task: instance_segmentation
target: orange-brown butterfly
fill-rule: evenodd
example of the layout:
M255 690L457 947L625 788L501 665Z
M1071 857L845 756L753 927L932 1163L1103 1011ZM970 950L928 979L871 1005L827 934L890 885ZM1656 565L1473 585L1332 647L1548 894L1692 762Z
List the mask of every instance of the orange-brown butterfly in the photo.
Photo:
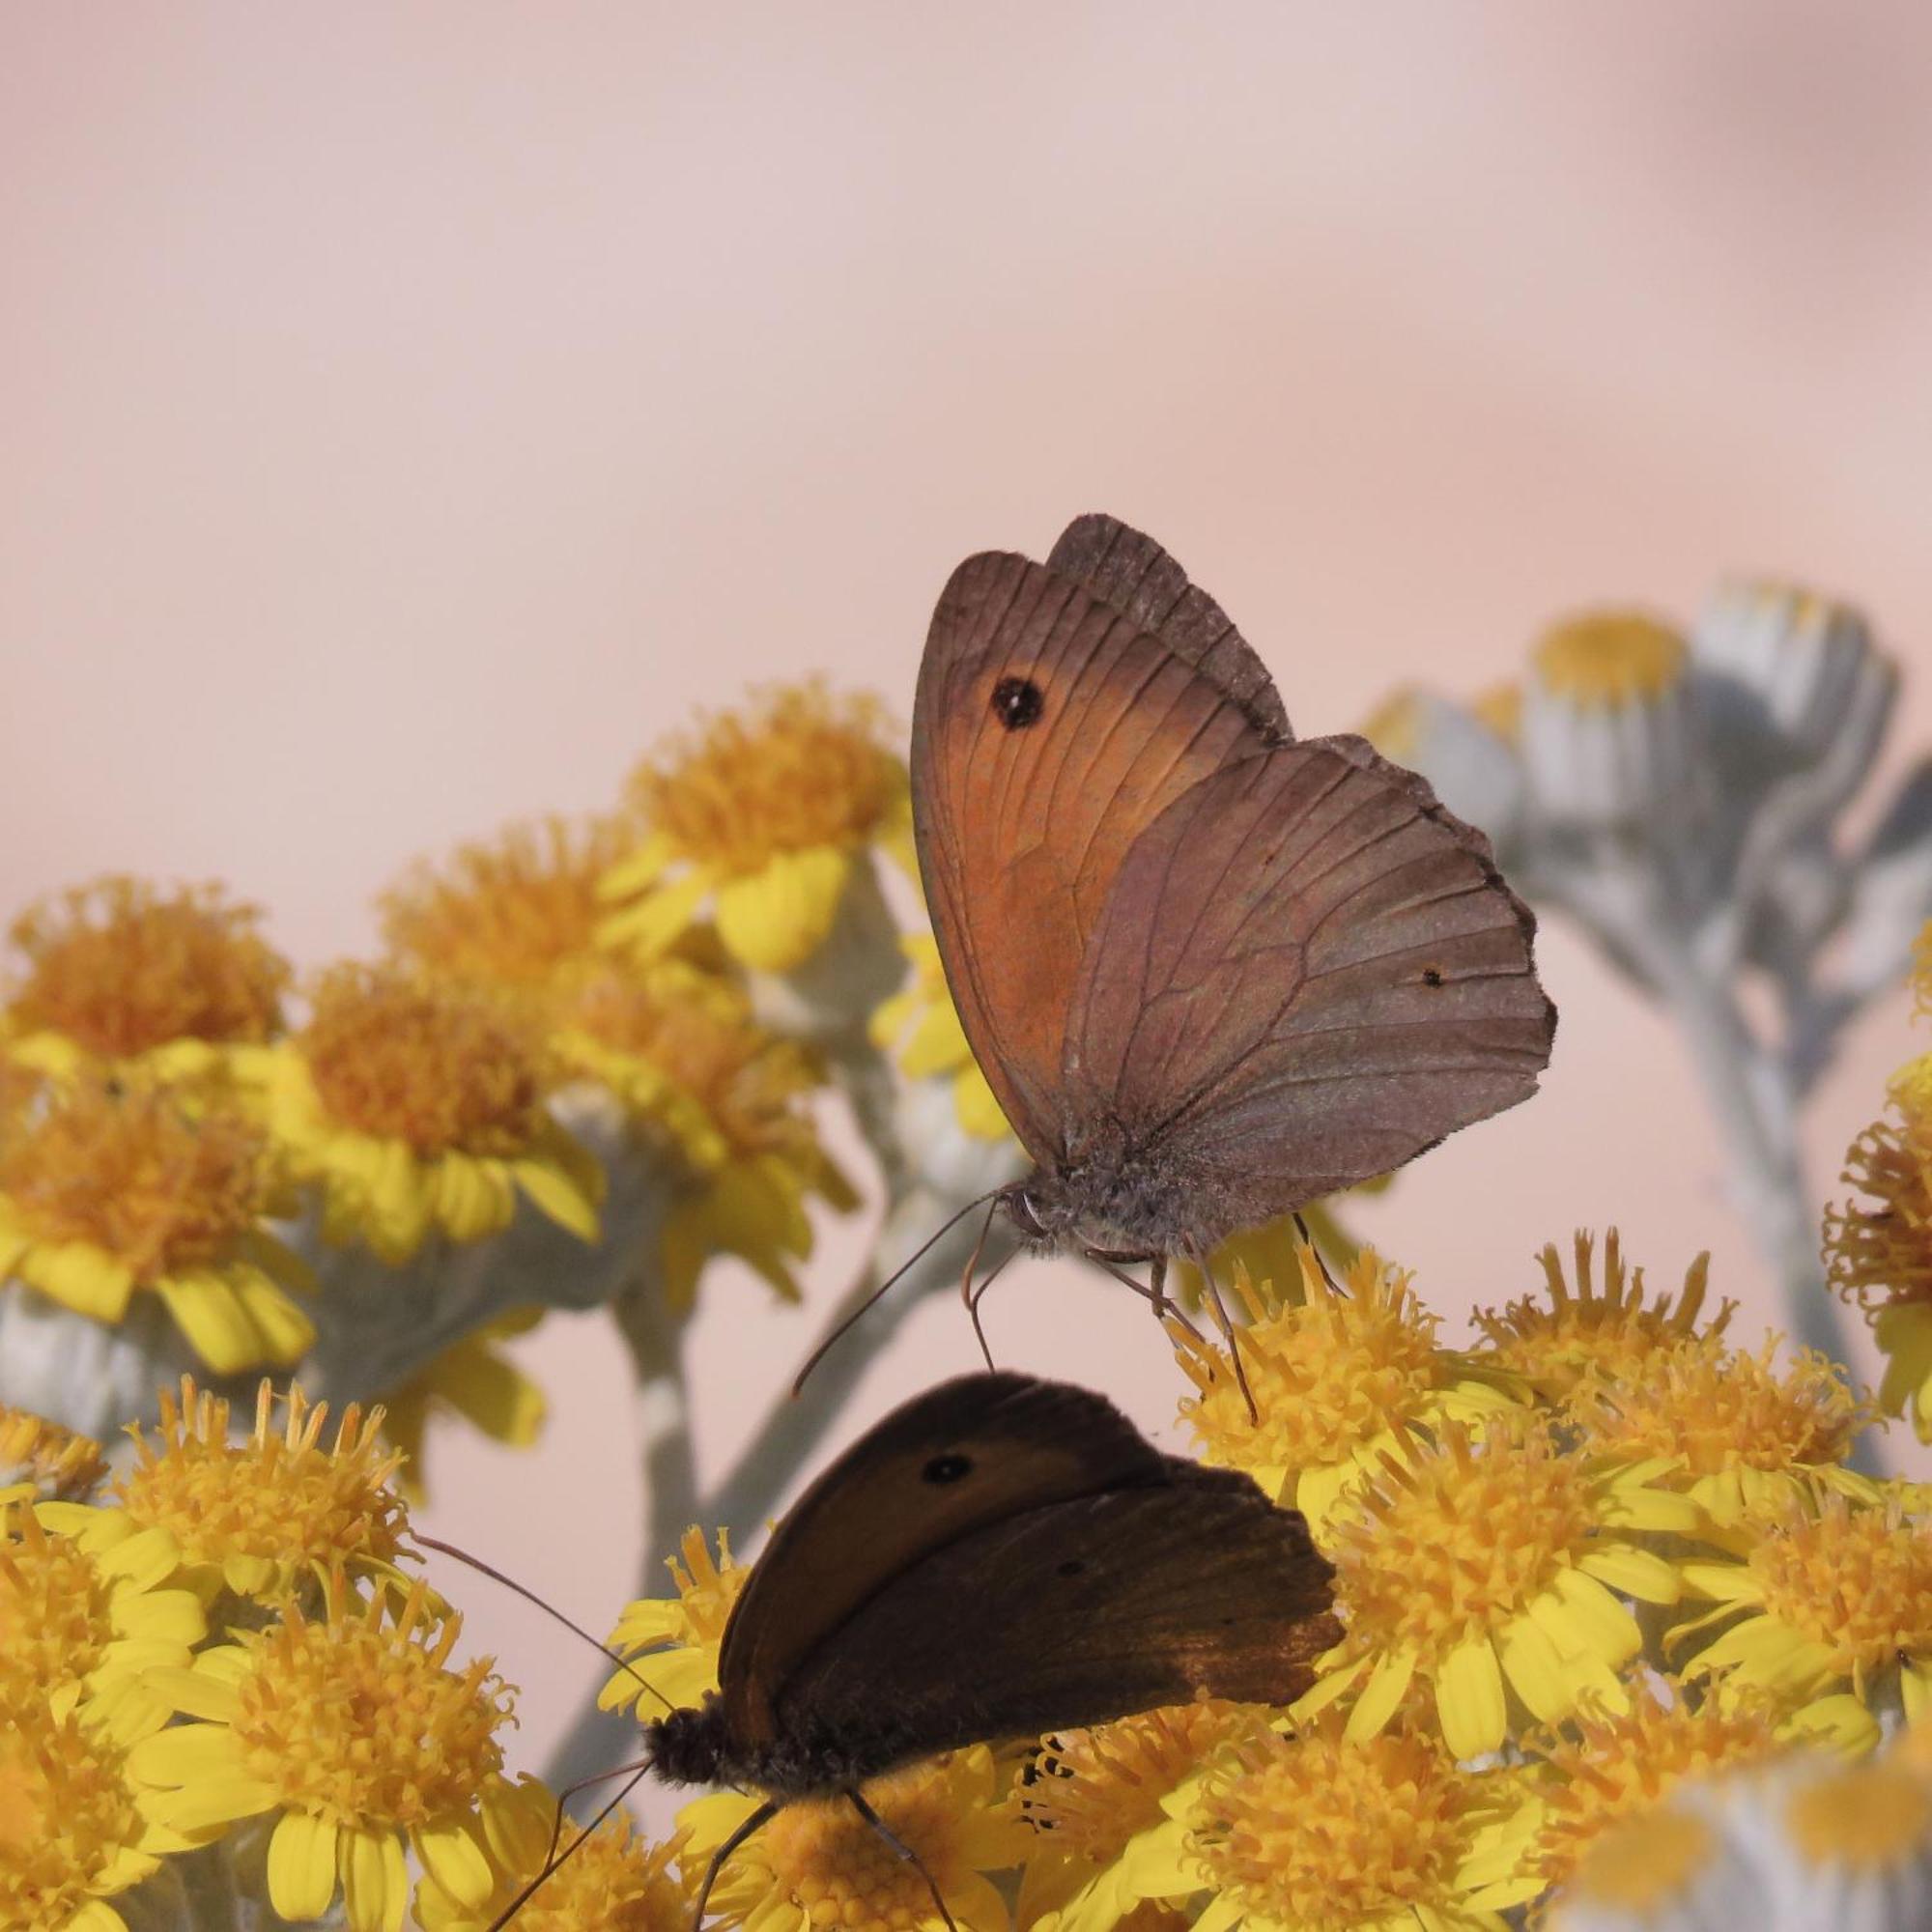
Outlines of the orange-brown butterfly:
M1157 1311L1168 1259L1205 1260L1226 1237L1405 1163L1453 1131L1528 1097L1548 1059L1556 1015L1533 970L1533 916L1498 875L1485 836L1445 810L1426 781L1349 734L1296 741L1267 670L1227 617L1157 544L1108 516L1085 516L1067 527L1043 566L1017 554L979 554L958 566L938 601L921 668L912 731L912 792L920 867L945 973L971 1047L1035 1169L997 1197L1024 1236L1042 1245L1073 1244L1109 1268L1147 1261Z
M704 1892L730 1851L786 1802L837 1794L883 1832L859 1786L897 1765L972 1744L1018 1739L1094 1724L1200 1694L1284 1705L1309 1686L1314 1661L1342 1635L1329 1610L1331 1568L1314 1549L1302 1516L1274 1506L1248 1476L1162 1454L1099 1394L1009 1372L969 1376L932 1387L888 1416L825 1469L779 1523L735 1603L721 1644L718 1691L644 1726L645 1763L670 1782L730 1782L760 1790L766 1801L715 1856Z

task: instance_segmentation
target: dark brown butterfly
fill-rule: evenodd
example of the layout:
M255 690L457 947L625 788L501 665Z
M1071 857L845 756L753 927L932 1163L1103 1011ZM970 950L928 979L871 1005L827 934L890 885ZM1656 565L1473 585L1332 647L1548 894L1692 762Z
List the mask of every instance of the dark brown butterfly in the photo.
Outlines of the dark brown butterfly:
M1313 1662L1342 1634L1328 1610L1331 1574L1295 1511L1275 1508L1248 1477L1160 1453L1104 1398L1084 1389L1009 1373L970 1376L933 1387L889 1415L827 1468L781 1520L741 1592L722 1639L718 1692L645 1726L645 1757L658 1776L676 1782L728 1782L759 1789L768 1800L719 1853L711 1870L779 1805L809 1796L844 1795L875 1825L858 1787L901 1763L966 1746L1090 1725L1201 1694L1272 1704L1291 1702L1311 1682Z
M1446 811L1424 780L1349 735L1296 741L1265 668L1224 613L1158 545L1108 516L1086 516L1068 526L1043 566L1016 554L980 554L955 570L935 610L920 675L912 733L912 788L920 867L949 986L976 1056L1036 1169L998 1197L1024 1235L1045 1245L1073 1242L1105 1265L1149 1261L1157 1309L1168 1258L1204 1259L1228 1236L1405 1163L1453 1131L1528 1097L1548 1059L1556 1015L1533 971L1533 916L1498 875L1485 836Z

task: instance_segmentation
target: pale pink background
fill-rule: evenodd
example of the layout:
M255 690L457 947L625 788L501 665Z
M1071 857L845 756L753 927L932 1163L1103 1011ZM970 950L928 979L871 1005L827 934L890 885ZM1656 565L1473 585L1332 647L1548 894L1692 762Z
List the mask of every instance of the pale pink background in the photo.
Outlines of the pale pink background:
M0 907L108 867L225 880L273 908L275 934L305 964L370 941L369 895L407 861L526 812L601 807L656 735L752 682L823 667L905 707L931 597L969 549L1045 547L1070 513L1103 506L1151 528L1226 602L1271 663L1303 727L1347 726L1398 679L1467 691L1503 676L1552 611L1605 596L1688 611L1719 570L1763 566L1861 600L1921 677L1932 616L1926 531L1932 420L1932 15L1918 6L1105 6L35 8L0 11ZM1364 1217L1446 1312L1523 1292L1540 1243L1615 1218L1661 1279L1709 1244L1719 1286L1764 1310L1759 1264L1720 1195L1714 1140L1672 1037L1558 929L1542 955L1566 1023L1543 1098L1433 1155ZM498 1457L443 1440L435 1521L603 1624L635 1577L638 1507L619 1368L592 1326L555 1323L525 1354L563 1402L541 1455ZM1106 1383L1151 1425L1169 1420L1175 1380L1138 1306L1103 1285L1037 1273L988 1305L1009 1359ZM758 1294L721 1273L696 1343L710 1463L802 1346L804 1319L740 1320ZM593 1665L483 1582L452 1585L527 1696L525 1745L539 1751ZM1819 1188L1910 1042L1900 998L1861 1028L1810 1121ZM866 1414L969 1358L955 1312L933 1306L864 1387ZM1900 737L1932 738L1932 682L1913 679ZM857 1231L827 1240L820 1298L842 1285Z

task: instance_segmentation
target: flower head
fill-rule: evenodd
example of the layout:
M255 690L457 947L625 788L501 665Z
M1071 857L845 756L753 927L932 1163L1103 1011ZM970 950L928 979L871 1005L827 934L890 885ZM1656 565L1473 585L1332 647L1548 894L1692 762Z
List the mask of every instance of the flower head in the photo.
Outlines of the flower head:
M595 1239L602 1178L594 1160L555 1121L545 1103L558 1074L536 1017L491 989L425 978L405 969L343 965L327 974L316 988L309 1025L278 1054L269 1077L270 1121L297 1170L325 1186L324 1231L335 1240L363 1239L386 1262L410 1260L433 1229L462 1242L499 1233L512 1221L520 1196L585 1241Z
M805 1204L814 1193L841 1209L856 1205L856 1195L820 1145L805 1100L820 1083L819 1067L807 1050L759 1027L735 988L673 960L634 976L610 971L585 980L564 1008L555 1049L570 1065L601 1082L618 1097L637 1135L663 1159L671 1199L660 1235L663 1279L671 1307L690 1308L703 1264L717 1253L737 1253L787 1299L799 1294L791 1264L810 1254L813 1242Z
M145 1816L126 1773L124 1748L105 1732L42 1704L12 1712L0 1726L0 1923L20 1932L127 1932L126 1921L107 1901L130 1889L157 1868L162 1852L181 1848L182 1840Z
M1454 1757L1470 1758L1500 1748L1507 1729L1509 1692L1543 1722L1558 1721L1593 1691L1614 1710L1628 1701L1615 1672L1641 1648L1641 1632L1622 1597L1671 1605L1681 1592L1677 1565L1645 1545L1651 1534L1690 1531L1698 1520L1691 1502L1656 1487L1657 1464L1619 1466L1559 1451L1547 1417L1519 1412L1493 1418L1478 1438L1462 1423L1442 1423L1435 1444L1382 1457L1381 1469L1331 1521L1327 1551L1337 1567L1336 1603L1349 1630L1328 1669L1296 1708L1307 1711L1350 1698L1350 1736L1370 1737L1391 1720L1419 1680L1432 1690L1436 1720Z
M124 1082L89 1078L65 1087L0 1144L0 1276L12 1273L51 1298L98 1321L119 1323L136 1291L156 1294L204 1361L219 1373L295 1361L313 1340L313 1327L286 1292L309 1288L308 1270L261 1225L276 1203L276 1180L262 1129L238 1114L194 1103L178 1091L142 1079Z
M169 895L132 877L109 876L32 908L15 922L10 937L26 963L8 999L0 1030L14 1034L14 1049L63 1074L94 1062L119 1064L158 1055L174 1072L206 1066L227 1046L263 1043L279 1031L290 968L259 935L260 910L229 902L218 888L181 889Z
M1523 1863L1536 1810L1520 1780L1503 1774L1473 1775L1459 1769L1436 1741L1405 1729L1351 1740L1337 1721L1324 1720L1293 1737L1264 1731L1209 1770L1193 1809L1191 1842L1200 1877L1220 1895L1196 1923L1213 1932L1239 1922L1297 1932L1429 1932L1446 1926L1501 1927L1500 1912L1533 1896L1539 1887Z
M1155 1709L1101 1725L1045 1738L1032 1755L1009 1801L1034 1832L1019 1901L1019 1921L1031 1925L1046 1909L1063 1910L1088 1932L1105 1932L1148 1902L1138 1889L1146 1833L1169 1837L1167 1800L1222 1750L1264 1727L1267 1714L1260 1708L1203 1698L1188 1704Z
M536 825L508 828L494 843L464 846L441 870L423 866L383 897L384 934L394 952L436 975L487 985L537 991L577 968L594 952L596 927L603 914L598 882L628 846L622 829L608 819L579 825L554 816Z
M1249 1316L1239 1334L1240 1362L1256 1406L1252 1413L1224 1346L1176 1330L1178 1359L1200 1393L1180 1407L1210 1462L1244 1469L1277 1501L1301 1509L1319 1538L1351 1485L1380 1468L1379 1459L1405 1429L1432 1428L1450 1416L1471 1421L1513 1406L1507 1389L1474 1372L1468 1359L1438 1348L1435 1318L1420 1308L1407 1273L1387 1265L1372 1248L1359 1251L1339 1287L1332 1285L1314 1249L1297 1243L1293 1300L1271 1281L1254 1282L1243 1268L1235 1273L1235 1294Z
M285 1919L320 1918L340 1893L352 1932L400 1932L408 1898L406 1842L438 1887L460 1904L478 1905L495 1884L485 1846L485 1811L501 1801L499 1729L509 1717L508 1693L484 1658L451 1667L461 1619L436 1610L420 1582L393 1611L385 1595L363 1604L337 1577L330 1582L326 1615L312 1620L291 1602L277 1623L200 1653L191 1670L154 1673L189 1723L174 1725L135 1745L128 1761L155 1817L183 1833L204 1833L243 1819L276 1815L268 1854L270 1901Z
M1672 1460L1682 1476L1663 1479L1682 1486L1720 1523L1736 1523L1749 1503L1813 1469L1833 1470L1847 1456L1867 1413L1841 1365L1815 1351L1799 1351L1782 1372L1775 1365L1776 1342L1768 1341L1756 1355L1730 1350L1708 1333L1658 1348L1627 1369L1619 1379L1597 1376L1574 1393L1565 1411L1587 1450L1612 1461Z
M749 966L781 974L804 964L830 934L855 861L869 844L884 843L902 853L910 829L909 790L903 764L885 745L882 716L869 698L835 701L820 684L774 690L749 714L714 718L696 742L674 745L633 776L632 794L646 836L635 852L606 875L605 895L618 906L602 928L605 942L646 959L661 954L710 902L726 951Z
M590 1832L581 1844L570 1846L575 1827L564 1826L570 1855L516 1911L519 1932L687 1932L692 1905L685 1879L672 1869L681 1847L678 1839L655 1846L639 1833L627 1813L619 1810ZM418 1889L414 1912L425 1932L487 1932L543 1871L559 1817L557 1801L539 1781L528 1778L504 1788L485 1813L485 1843L494 1883L488 1896L466 1906L427 1876Z
M676 1600L639 1599L626 1606L611 1634L611 1643L626 1660L646 1660L641 1669L621 1668L607 1679L598 1695L599 1707L606 1710L636 1709L641 1718L656 1717L666 1705L679 1707L698 1704L706 1692L717 1690L719 1651L733 1605L749 1572L731 1559L724 1532L719 1531L715 1559L700 1529L694 1526L685 1533L678 1555L666 1560L677 1591Z
M201 1604L191 1591L179 1586L177 1549L164 1530L137 1530L121 1513L71 1505L62 1516L67 1533L50 1533L32 1507L0 1509L0 1712L15 1714L38 1702L62 1715L75 1710L125 1743L157 1726L167 1715L142 1682L145 1670L157 1663L185 1666L206 1629Z
M726 1861L709 1903L723 1923L770 1932L801 1924L943 1930L944 1921L924 1876L887 1843L843 1797L787 1804ZM1006 1932L1009 1919L1005 1902L983 1873L1018 1863L1026 1831L997 1800L999 1782L990 1749L982 1746L916 1764L873 1782L865 1796L896 1839L916 1853L960 1932ZM698 1869L756 1803L735 1793L698 1799L679 1812L679 1825L689 1835L688 1864Z
M1623 1820L1646 1810L1678 1783L1719 1769L1766 1761L1785 1748L1771 1712L1759 1702L1729 1707L1689 1696L1680 1686L1668 1700L1639 1684L1621 1713L1593 1708L1578 1713L1561 1734L1552 1734L1537 1743L1541 1771L1536 1784L1544 1805L1534 1861L1546 1884L1556 1888L1566 1884L1593 1842Z
M1763 1693L1804 1726L1869 1743L1869 1727L1833 1704L1846 1692L1868 1712L1900 1705L1914 1722L1932 1709L1932 1526L1907 1516L1897 1494L1866 1504L1815 1478L1793 1492L1765 1500L1746 1518L1743 1562L1685 1564L1685 1586L1718 1605L1708 1616L1671 1634L1678 1645L1722 1622L1730 1626L1683 1664L1688 1679L1719 1678L1721 1693Z
M106 1474L107 1466L99 1442L25 1409L0 1405L0 1506L19 1498L80 1501L90 1496Z
M1726 1329L1736 1303L1725 1299L1703 1331L1697 1328L1707 1293L1709 1255L1699 1254L1686 1271L1682 1292L1674 1303L1667 1293L1647 1304L1642 1268L1627 1269L1617 1229L1609 1229L1605 1237L1601 1287L1596 1276L1593 1235L1580 1229L1574 1237L1574 1285L1565 1275L1561 1255L1552 1242L1539 1256L1547 1286L1548 1302L1526 1295L1499 1311L1480 1310L1474 1317L1498 1366L1524 1378L1545 1400L1559 1404L1593 1371L1618 1382L1630 1378L1652 1351L1701 1332L1717 1337Z
M266 1378L259 1386L252 1432L231 1440L229 1404L183 1378L179 1401L163 1392L155 1441L140 1428L130 1430L137 1460L116 1488L128 1522L168 1532L190 1577L211 1590L219 1584L243 1597L276 1598L307 1576L320 1580L336 1572L397 1580L406 1522L393 1483L401 1453L379 1442L381 1412L345 1408L330 1443L325 1437L328 1405L311 1403L293 1383L281 1399L284 1420L275 1426L276 1397Z

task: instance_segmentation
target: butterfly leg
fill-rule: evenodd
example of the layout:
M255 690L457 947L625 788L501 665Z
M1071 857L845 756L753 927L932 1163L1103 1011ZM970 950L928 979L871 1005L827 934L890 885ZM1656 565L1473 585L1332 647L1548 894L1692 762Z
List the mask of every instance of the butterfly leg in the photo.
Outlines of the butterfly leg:
M967 1296L966 1304L981 1352L989 1372L994 1371L995 1366L980 1317L980 1304L985 1293L1019 1251L1015 1249L997 1263L973 1292Z
M961 1299L972 1322L976 1339L989 1373L995 1371L995 1366L979 1314L979 1299L1004 1264L998 1264L976 1295L974 1289L974 1277L980 1265L997 1208L997 1202L988 1208L987 1215L966 1264L960 1282Z
M633 1774L612 1799L559 1855L555 1849L562 1826L565 1800L571 1793L602 1780L602 1776L588 1779L568 1789L558 1800L556 1818L553 1828L551 1849L537 1874L519 1892L501 1914L492 1920L487 1932L503 1932L536 1891L592 1836L605 1820L620 1807L649 1768L648 1762L640 1762L634 1768L629 1765L603 1776L619 1775L628 1770ZM727 1851L746 1835L742 1832L733 1837Z
M1325 1257L1317 1242L1303 1215L1297 1210L1292 1217L1302 1242L1314 1256L1324 1281L1332 1292L1339 1295L1345 1293L1330 1270Z
M1258 1424L1260 1420L1258 1407L1247 1378L1237 1332L1224 1303L1208 1258L1204 1255L1198 1263L1217 1325L1231 1356L1237 1383L1246 1404L1252 1421Z
M855 1787L844 1793L860 1816L901 1861L912 1865L924 1881L936 1907L949 1932L957 1932L956 1924L932 1876L914 1849L896 1835Z
M711 1892L724 1863L732 1853L776 1814L778 1804L768 1801L762 1804L735 1829L713 1856L706 1868L694 1909L691 1932L700 1932Z
M1155 1263L1163 1271L1167 1258L1145 1255L1123 1255L1090 1247L1082 1250L1083 1256L1151 1305L1158 1321L1175 1321L1199 1341L1199 1332L1179 1306L1164 1293L1164 1274L1155 1276L1156 1285L1152 1287L1143 1284L1125 1272L1122 1263L1144 1262Z

